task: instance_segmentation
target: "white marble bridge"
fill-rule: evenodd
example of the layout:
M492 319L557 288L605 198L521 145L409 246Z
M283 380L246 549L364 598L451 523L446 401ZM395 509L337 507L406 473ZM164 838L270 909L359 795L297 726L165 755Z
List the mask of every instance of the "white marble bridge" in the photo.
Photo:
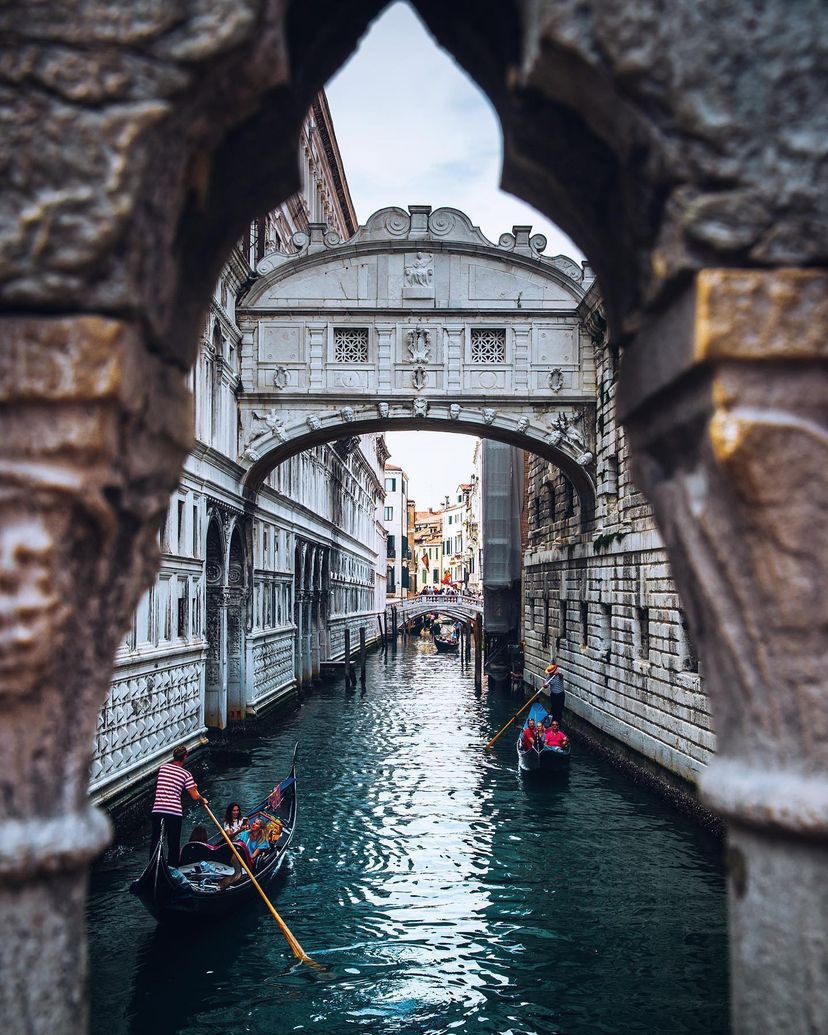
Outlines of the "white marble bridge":
M580 304L593 278L591 270L564 256L544 257L545 238L520 225L492 244L465 214L454 209L412 206L379 210L345 243L322 224L312 224L308 234L295 234L298 254L271 253L259 264L258 277L236 308L242 332L239 460L247 469L245 488L251 498L274 466L301 450L335 439L346 445L360 435L391 430L451 431L500 440L546 457L566 474L589 513L595 498L594 426L596 398L592 336Z
M389 605L396 608L399 621L403 623L426 614L435 613L473 625L478 616L483 616L484 611L483 598L477 595L460 592L451 593L434 593L420 594Z

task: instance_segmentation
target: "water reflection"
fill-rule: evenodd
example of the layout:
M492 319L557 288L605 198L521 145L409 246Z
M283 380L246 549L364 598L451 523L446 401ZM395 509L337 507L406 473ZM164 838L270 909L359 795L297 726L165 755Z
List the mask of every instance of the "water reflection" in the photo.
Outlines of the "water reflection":
M428 642L413 639L386 656L372 655L365 694L334 683L307 696L294 710L234 742L230 752L212 757L206 785L214 802L252 801L288 765L294 742L299 741L299 824L288 870L272 888L279 909L306 950L330 969L322 975L295 962L267 912L254 903L238 915L186 932L157 926L123 890L143 862L145 834L105 861L94 876L90 904L93 1032L194 1032L230 1031L421 1032L710 1033L727 1031L724 893L716 843L597 759L577 753L568 782L542 783L518 775L512 734L504 734L490 753L482 747L517 707L510 698L474 694L473 673L451 655L436 655Z

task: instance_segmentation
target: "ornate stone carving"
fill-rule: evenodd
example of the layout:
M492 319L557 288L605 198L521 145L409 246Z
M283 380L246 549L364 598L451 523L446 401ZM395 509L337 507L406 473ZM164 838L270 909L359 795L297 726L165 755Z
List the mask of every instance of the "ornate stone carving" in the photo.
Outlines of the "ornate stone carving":
M418 365L411 374L411 384L417 391L421 390L426 386L428 379L428 373L422 365Z
M416 329L408 332L407 337L408 343L409 361L416 364L424 364L430 362L430 332L418 326Z
M564 387L564 379L562 370L559 368L555 368L548 374L548 381L549 387L553 392L557 393Z
M462 408L460 404L456 403L452 403L449 408L449 413L450 419L454 420L458 420L460 416Z
M275 408L271 408L266 414L261 414L256 411L252 412L252 418L255 424L264 424L265 427L251 433L243 452L243 458L254 461L260 457L256 447L259 443L271 437L275 437L279 443L287 442L287 436L284 429L284 422Z
M484 422L488 425L492 424L496 417L497 413L496 409L492 408L484 408L482 411L482 415Z
M517 425L516 430L522 434L526 432L528 427L530 423L530 418L524 415L519 418Z
M352 422L355 418L355 412L352 406L344 406L339 410L342 421L346 423Z
M431 287L433 282L433 255L422 251L418 251L411 262L404 267L405 287Z
M377 405L377 410L379 418L388 418L390 410L389 403L385 402L378 402Z
M290 379L287 369L283 366L279 366L274 373L273 378L273 386L279 390L282 390L288 386Z
M425 418L427 415L429 407L427 400L421 397L414 400L413 407L413 413L416 418Z
M311 431L319 430L321 426L321 421L319 417L314 415L310 415L306 418L306 422Z
M581 466L588 465L593 458L593 453L588 450L585 436L579 426L584 416L577 412L570 417L560 411L550 422L550 431L546 438L552 445L557 445L564 441L575 447L578 452L576 459Z

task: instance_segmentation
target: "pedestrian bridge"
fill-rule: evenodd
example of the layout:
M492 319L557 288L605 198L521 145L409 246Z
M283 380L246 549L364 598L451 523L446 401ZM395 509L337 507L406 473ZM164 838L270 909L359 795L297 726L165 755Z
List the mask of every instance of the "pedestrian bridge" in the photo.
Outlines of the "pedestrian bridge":
M456 593L428 593L405 599L393 605L397 610L398 619L403 623L428 613L438 613L473 625L478 615L482 617L484 610L482 597L472 594L458 592Z
M312 224L308 233L294 235L297 254L271 253L259 264L256 278L236 308L242 330L239 462L246 467L245 490L252 497L274 467L298 451L335 440L345 449L361 435L396 430L451 431L500 440L546 457L567 475L588 513L595 500L595 386L592 333L582 302L594 278L590 268L566 257L542 255L547 240L527 226L515 226L495 243L488 241L465 214L454 209L411 205L408 211L393 207L376 212L347 243L322 224Z

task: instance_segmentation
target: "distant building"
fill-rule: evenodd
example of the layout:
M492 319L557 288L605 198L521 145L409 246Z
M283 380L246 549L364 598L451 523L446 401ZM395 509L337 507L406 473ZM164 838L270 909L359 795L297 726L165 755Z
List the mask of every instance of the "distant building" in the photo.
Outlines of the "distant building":
M420 591L425 588L437 588L441 584L443 569L443 511L430 509L415 512L415 518L413 538L413 558L416 564L417 574L416 590Z
M384 471L385 483L385 498L383 514L383 522L387 535L387 573L386 596L393 599L402 599L408 596L410 585L409 565L408 564L410 552L408 534L408 478L402 468L395 464L386 462Z

